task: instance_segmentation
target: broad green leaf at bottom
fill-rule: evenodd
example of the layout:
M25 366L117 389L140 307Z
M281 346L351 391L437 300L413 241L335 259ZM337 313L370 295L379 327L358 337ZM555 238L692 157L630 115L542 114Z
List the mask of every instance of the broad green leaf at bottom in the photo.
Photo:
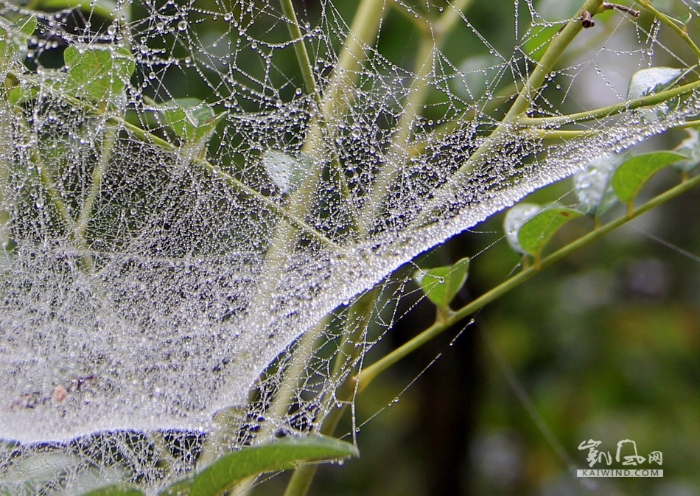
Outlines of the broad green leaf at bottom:
M163 496L215 496L220 495L244 479L261 473L278 471L294 468L299 463L310 462L329 461L358 456L359 452L353 444L325 436L311 436L300 438L289 438L243 449L224 455L193 478L187 479L174 484L159 494Z

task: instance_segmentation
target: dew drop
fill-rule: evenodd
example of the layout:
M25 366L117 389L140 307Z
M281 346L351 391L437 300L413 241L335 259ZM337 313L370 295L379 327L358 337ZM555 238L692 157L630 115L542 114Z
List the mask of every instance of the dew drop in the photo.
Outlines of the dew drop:
M183 31L187 29L188 24L187 21L183 20L181 20L177 25L177 27L179 31Z

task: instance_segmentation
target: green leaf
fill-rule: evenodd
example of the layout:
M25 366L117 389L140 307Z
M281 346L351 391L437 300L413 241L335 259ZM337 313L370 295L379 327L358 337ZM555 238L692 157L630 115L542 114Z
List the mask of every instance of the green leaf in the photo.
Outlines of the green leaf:
M659 170L673 163L687 158L679 153L665 151L642 154L634 157L619 166L612 179L612 185L615 193L621 201L630 205L634 200L636 196L648 179Z
M272 472L295 468L298 463L336 460L360 455L357 448L350 443L324 436L311 436L300 438L289 438L247 448L224 455L193 478L179 481L158 494L165 496L219 496L245 478L266 472Z
M37 20L36 16L32 15L20 19L14 23L10 24L0 17L0 21L5 21L0 23L0 59L5 59L0 64L22 52L26 45L28 39L34 32L37 26Z
M556 232L561 227L569 221L582 215L580 211L564 207L555 207L545 209L525 222L520 228L518 232L518 240L520 245L524 251L536 257L538 257L546 244Z
M131 486L125 485L111 485L103 487L82 494L82 496L145 496L145 493Z
M8 93L8 101L13 105L20 105L29 101L36 99L39 93L39 88L35 86L26 86L22 85L13 87Z
M507 241L513 250L522 254L528 253L522 247L518 240L519 230L525 222L543 210L539 205L528 203L521 203L510 208L506 214L504 221L504 228Z
M467 279L470 261L469 258L463 258L452 265L429 269L420 269L414 274L414 279L428 298L439 308L446 308L455 296L464 285Z
M590 162L585 169L579 172L574 175L574 189L580 203L580 208L583 212L596 218L600 217L606 213L618 200L612 187L611 180L615 171L625 158L621 155L615 154L610 154Z
M194 98L183 98L165 102L160 105L166 122L180 138L189 143L197 143L209 137L225 114L216 115L213 109L201 100Z
M64 53L64 57L68 74L66 84L68 89L78 97L83 98L96 102L102 102L112 99L121 93L133 74L135 67L135 60L131 53L123 48L115 48L109 45L86 45L81 47L69 46Z

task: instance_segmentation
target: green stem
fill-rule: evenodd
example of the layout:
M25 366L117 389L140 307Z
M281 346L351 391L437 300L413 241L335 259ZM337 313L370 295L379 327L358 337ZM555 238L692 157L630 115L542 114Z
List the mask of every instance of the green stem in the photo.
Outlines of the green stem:
M295 52L306 88L308 94L314 95L319 104L320 102L313 71L313 67L310 61L304 40L292 2L292 0L281 0L281 3L284 15L289 18L288 29L293 42Z
M652 14L664 24L668 26L673 30L684 40L699 59L700 59L700 50L690 37L685 26L681 27L671 18L658 10L653 6L649 0L638 0L640 4L644 9Z
M647 96L592 110L560 116L535 118L529 117L522 117L518 120L518 124L525 126L550 127L554 127L586 121L603 118L638 108L655 105L669 100L673 98L689 94L700 87L700 80Z
M548 139L560 139L564 140L569 139L583 137L587 137L599 135L602 132L598 130L559 130L537 129L533 129L532 131L537 138Z
M302 220L291 214L278 204L236 178L225 172L218 166L201 157L193 157L192 162L204 167L209 173L223 180L231 187L242 193L255 198L263 203L273 213L281 217L301 231L310 235L318 241L327 246L331 246L342 252L342 248L319 231ZM135 136L144 141L155 145L169 152L178 153L178 148L171 143L143 129L120 118L110 117L107 122L118 123Z
M365 369L355 377L361 393L377 376L400 360L452 326L519 286L541 271L578 249L588 245L599 239L635 218L661 205L700 184L700 175L683 182L656 197L625 215L612 221L569 244L541 260L539 267L531 266L492 289L480 297L456 311L452 312L447 320L436 322L427 329L414 338Z
M367 57L365 47L374 45L380 25L384 16L385 0L362 0L354 16L348 35L345 40L336 66L323 98L322 115L327 123L333 123L337 120L343 121L344 116L353 100L355 84L360 74L362 65Z
M410 149L409 144L417 116L420 114L428 93L429 87L427 83L429 75L433 69L433 57L435 52L440 49L463 12L470 4L472 0L460 0L445 11L440 18L436 21L432 30L423 33L414 65L414 76L403 110L397 132L393 139L391 148L387 154L389 160L380 171L373 184L371 196L359 218L363 232L369 231L389 190L389 186L400 171L403 164L407 162L410 156Z
M519 93L515 101L504 118L495 129L474 152L455 174L455 178L466 175L471 171L481 166L492 153L494 144L503 136L519 126L520 122L536 98L543 84L566 49L583 28L578 17L569 21L559 33L554 37L537 65ZM419 225L426 223L442 195L436 195L435 200L431 201L424 207L414 223ZM578 12L587 11L594 14L604 11L603 0L586 0ZM455 182L449 182L446 187L456 188Z
M360 297L348 310L342 336L343 340L336 356L332 374L332 381L339 380L348 367L353 367L361 355L362 347L357 346L365 335L379 292L376 288ZM319 432L324 435L332 436L348 404L352 401L356 391L356 383L349 375L336 390L334 396L328 399L328 413L323 421ZM317 470L317 465L303 465L295 470L284 494L286 496L302 496L306 495Z
M103 179L107 171L110 160L112 156L112 151L118 136L118 127L112 124L107 124L101 146L101 151L99 159L94 169L93 169L91 186L89 191L83 202L74 234L75 241L82 247L87 247L86 231L92 214L95 202L101 190Z

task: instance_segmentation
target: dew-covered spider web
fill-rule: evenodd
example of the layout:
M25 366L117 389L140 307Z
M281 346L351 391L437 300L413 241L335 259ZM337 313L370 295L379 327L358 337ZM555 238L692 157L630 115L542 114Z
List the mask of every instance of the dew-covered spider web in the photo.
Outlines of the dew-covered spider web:
M466 1L293 1L296 18L277 0L105 0L89 1L0 1L0 264L0 439L0 473L11 493L72 493L118 479L154 488L190 469L215 440L219 453L279 432L304 433L313 430L336 404L334 393L372 343L364 335L369 324L388 331L392 320L384 311L408 281L390 275L413 258L518 201L529 192L568 176L611 150L621 150L680 123L699 112L698 92L688 91L665 102L640 107L627 87L634 72L661 65L679 70L673 87L697 81L692 52L673 53L663 41L674 33L650 18L612 9L594 17L596 26L581 30L580 1L492 1L488 9ZM533 86L530 82L551 41L566 34L569 19L580 32L558 62ZM699 14L696 3L679 0L670 7L678 18ZM504 118L522 91L526 123ZM376 285L380 289L363 316L358 300ZM609 114L575 114L615 104Z

